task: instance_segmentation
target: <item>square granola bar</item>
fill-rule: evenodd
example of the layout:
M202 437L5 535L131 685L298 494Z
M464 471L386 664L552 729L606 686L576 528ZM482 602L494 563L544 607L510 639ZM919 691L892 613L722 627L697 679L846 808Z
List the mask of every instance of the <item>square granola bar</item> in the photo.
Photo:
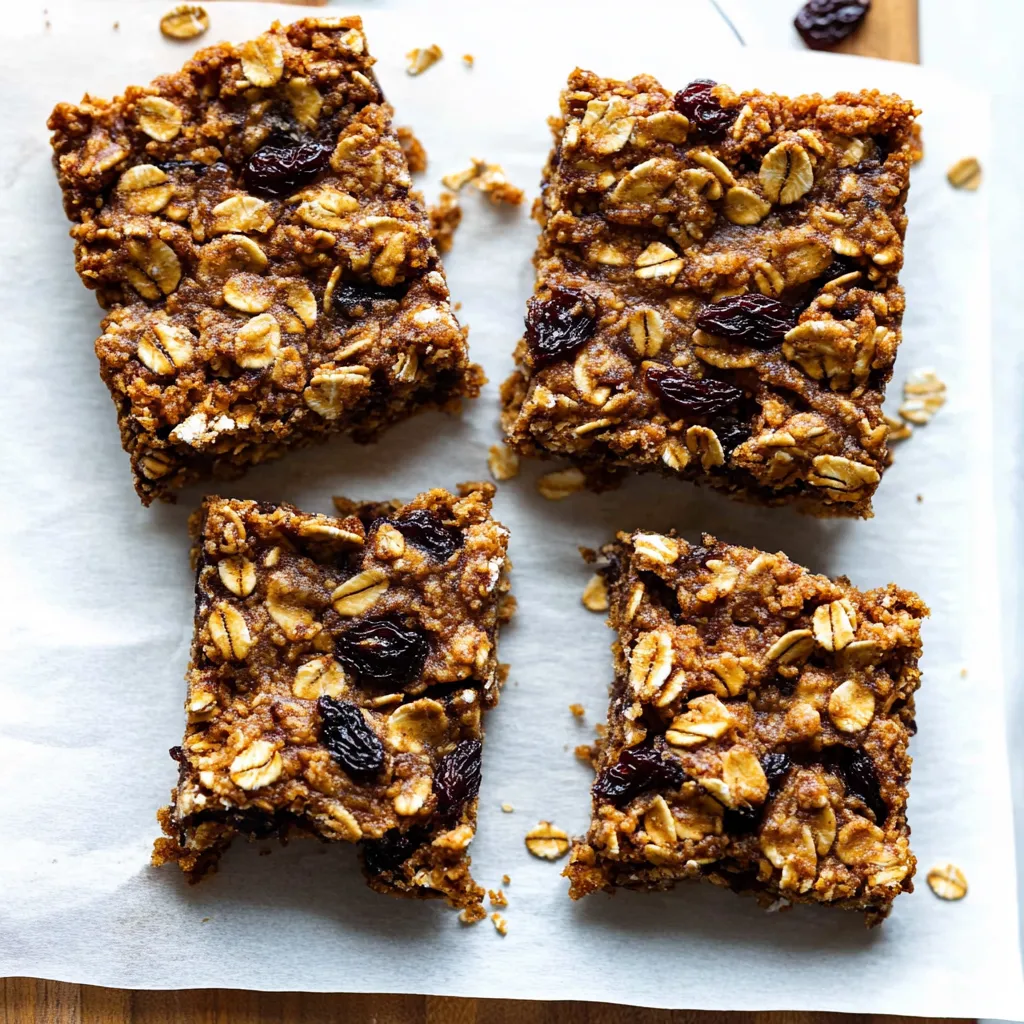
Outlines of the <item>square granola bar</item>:
M902 264L910 165L917 151L912 103L873 92L789 98L696 81L674 95L648 75L616 82L578 69L568 79L536 214L543 228L535 255L536 285L515 357L519 369L502 387L507 440L523 455L563 456L582 469L592 487L606 486L627 471L660 470L763 505L791 504L819 516L871 516L871 500L887 461L887 428L881 406L900 340L904 295L896 280Z
M116 404L123 446L129 452L137 491L146 505L199 478L237 476L249 466L340 430L369 441L389 424L427 407L456 408L461 396L476 396L484 377L469 361L464 333L455 319L426 211L413 183L357 17L305 19L238 46L225 43L198 52L182 69L110 101L86 96L80 105L58 104L49 119L55 163L74 240L78 274L108 311L96 347L102 374Z
M885 918L896 895L911 891L915 864L906 812L911 761L906 748L915 731L914 694L919 685L920 625L928 610L917 595L894 585L862 592L842 578L814 575L784 556L721 543L707 534L697 546L674 535L634 532L603 548L603 574L608 586L616 675L609 712L609 732L594 748L593 822L586 837L575 841L567 873L574 899L602 888L665 889L682 879L700 878L757 896L763 904L816 903L862 911L871 925Z
M507 577L507 530L490 517L491 484L463 485L461 498L435 488L407 504L336 501L344 518L307 514L289 506L209 497L192 519L196 576L196 616L187 694L188 727L183 744L171 752L179 764L179 781L159 819L167 837L156 840L153 863L177 862L193 882L213 867L232 839L301 836L360 843L369 884L378 891L418 897L444 897L455 906L479 905L484 892L470 877L467 847L474 835L481 773L482 712L497 703L503 671L497 660L498 627L511 611Z

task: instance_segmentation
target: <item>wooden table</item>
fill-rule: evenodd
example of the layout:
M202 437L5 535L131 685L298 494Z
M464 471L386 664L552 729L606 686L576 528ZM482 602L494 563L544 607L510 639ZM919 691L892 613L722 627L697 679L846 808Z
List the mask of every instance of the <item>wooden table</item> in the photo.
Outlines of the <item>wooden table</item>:
M379 995L324 995L293 993L261 993L219 990L191 990L172 992L125 991L26 979L2 980L1 1024L193 1024L293 1024L334 1020L386 1024L639 1024L821 1024L829 1020L843 1021L841 1014L781 1013L718 1013L687 1011L662 1011L575 1002L542 1003L511 1000L469 1000L435 997ZM872 12L858 33L839 48L843 52L914 62L918 60L917 0L874 0ZM865 1022L899 1021L907 1018L876 1016L859 1018Z

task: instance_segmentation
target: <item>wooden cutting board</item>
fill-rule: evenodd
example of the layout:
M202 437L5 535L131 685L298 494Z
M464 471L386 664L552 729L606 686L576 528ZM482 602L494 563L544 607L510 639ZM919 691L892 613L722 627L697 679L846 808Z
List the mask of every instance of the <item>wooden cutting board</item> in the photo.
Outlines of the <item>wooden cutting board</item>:
M547 1003L513 1000L480 1000L417 996L271 993L218 990L189 990L173 992L124 991L28 979L0 980L0 1024L256 1024L293 1024L334 1020L383 1024L815 1024L845 1020L841 1014L797 1013L739 1013L647 1010L638 1008L571 1002ZM917 0L874 0L872 12L856 35L839 48L843 52L914 62L918 60ZM909 1019L878 1015L858 1018L868 1024ZM794 12L800 0L793 0Z

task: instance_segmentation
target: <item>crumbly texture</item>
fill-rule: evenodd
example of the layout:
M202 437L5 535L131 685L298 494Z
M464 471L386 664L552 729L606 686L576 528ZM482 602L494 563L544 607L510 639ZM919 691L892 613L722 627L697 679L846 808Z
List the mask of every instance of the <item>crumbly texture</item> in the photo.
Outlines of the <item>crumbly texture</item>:
M428 158L426 149L411 127L405 126L399 126L396 131L399 142L405 155L410 173L422 173L426 171L428 166Z
M436 204L429 208L429 214L432 238L439 251L443 254L448 253L452 247L455 233L462 221L462 210L456 194L448 191L442 191Z
M110 101L86 96L80 105L58 104L49 120L55 164L72 230L78 274L107 311L96 347L103 378L110 389L139 495L146 504L202 477L236 477L248 467L340 430L369 441L388 425L428 406L456 410L461 397L477 395L483 373L469 362L464 332L455 318L422 197L412 189L408 166L375 75L359 18L309 18L237 46L225 43L201 51L180 70Z
M878 91L792 98L715 86L711 95L729 125L714 136L675 108L673 95L648 75L622 83L576 69L561 97L561 116L551 122L556 142L544 172L542 196L533 210L543 228L534 259L537 273L533 303L542 308L560 289L583 294L595 322L584 343L553 361L540 361L524 336L515 351L518 370L503 386L503 423L510 443L525 455L566 457L583 469L594 488L612 485L627 471L659 470L763 505L793 504L815 515L867 517L886 459L886 428L881 406L900 340L904 295L896 280L903 261L904 205L916 142L913 104ZM771 296L790 308L795 329L768 346L755 346L697 329L697 319L712 302L744 293ZM666 409L649 384L648 368L675 367L693 379L728 383L744 397L715 413Z
M915 692L919 684L920 624L928 610L917 595L893 585L861 593L847 581L812 574L783 555L723 544L706 534L696 546L675 535L627 533L601 551L611 599L609 624L618 632L608 733L594 744L593 820L587 836L574 842L568 874L574 899L603 888L665 889L682 879L699 878L757 896L764 906L815 902L864 912L869 925L884 919L898 893L911 891L915 864L906 817Z
M408 503L356 504L344 518L302 513L293 507L209 497L191 521L197 577L195 630L187 679L188 726L183 744L170 752L179 764L179 780L159 818L166 837L155 841L154 864L176 862L193 882L212 869L231 839L304 836L359 843L370 887L402 896L443 897L457 907L479 904L485 893L471 878L467 848L475 832L483 711L496 705L503 674L497 660L498 629L507 612L507 530L490 517L491 490L466 489L461 497L436 488ZM390 655L380 628L402 631L407 647ZM356 720L340 733L331 727L340 710ZM424 547L424 530L443 541L443 549Z

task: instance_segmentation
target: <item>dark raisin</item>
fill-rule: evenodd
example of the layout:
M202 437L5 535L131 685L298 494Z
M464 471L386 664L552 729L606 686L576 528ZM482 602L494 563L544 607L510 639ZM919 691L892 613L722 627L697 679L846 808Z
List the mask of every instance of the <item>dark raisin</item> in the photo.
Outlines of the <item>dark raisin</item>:
M745 835L756 831L762 819L763 807L756 807L725 808L723 814L723 832L727 835Z
M339 766L355 779L367 779L380 772L384 765L384 748L379 738L368 724L359 708L353 703L337 700L328 696L321 696L317 702L320 719L320 739Z
M710 415L729 409L744 398L743 391L731 385L712 378L698 378L684 370L664 365L650 365L646 371L647 382L658 399L663 410L674 419Z
M677 623L681 620L682 613L676 589L667 583L654 572L642 571L637 574L639 579L643 582L645 591L649 599L661 605Z
M861 267L857 261L851 257L840 255L834 255L826 275L828 281L856 271L860 271Z
M339 313L351 319L369 315L372 311L375 302L386 301L401 301L408 289L407 283L390 286L381 286L370 282L350 281L338 281L331 298L331 314Z
M827 49L843 40L853 33L868 12L871 0L808 0L797 14L793 24L807 46L815 50Z
M714 138L723 135L735 119L737 113L725 110L712 94L711 89L718 84L714 80L700 79L690 83L674 96L674 107L688 118L695 130L708 137Z
M243 169L243 179L248 189L255 194L277 198L285 196L313 182L328 166L332 150L330 145L313 138L295 139L283 134L274 134L250 156Z
M176 746L169 748L168 752L170 757L177 762L182 763L185 761L184 757L183 748L180 746Z
M737 448L751 437L751 429L749 424L742 422L732 415L720 415L711 418L709 425L714 431L722 446L724 455L727 460Z
M335 650L338 660L365 681L397 686L407 683L419 674L429 653L429 642L422 633L408 628L396 619L382 618L357 622L335 638Z
M780 342L784 335L796 325L797 311L776 299L759 293L747 293L723 298L706 306L696 318L696 326L707 333L746 345L762 348L770 347Z
M429 836L423 827L414 827L404 832L396 828L386 831L380 839L363 841L360 845L363 851L365 867L370 875L378 875L395 870L418 848L424 844Z
M593 300L585 293L571 289L551 288L549 297L545 299L535 296L529 300L526 321L526 338L536 368L573 356L594 334L597 320L597 308Z
M682 554L675 564L678 572L698 572L705 567L706 560L712 556L712 550L704 545L693 544Z
M765 755L761 758L760 763L769 785L770 793L775 793L782 784L792 765L791 759L785 752L773 752Z
M666 789L678 789L686 779L684 771L677 763L664 760L658 750L650 744L644 744L624 751L616 764L602 770L594 783L593 794L600 801L609 802L620 808L638 794L653 788Z
M207 171L210 166L219 166L226 169L226 165L218 162L213 165L208 165L201 162L187 159L180 160L175 159L156 162L156 166L167 172L184 171L186 170L191 171L198 175Z
M481 783L482 746L479 740L469 739L460 742L452 752L441 758L436 771L434 781L434 791L437 797L437 812L444 819L451 819L458 815L466 803L477 796Z
M874 815L878 825L883 825L887 818L889 811L888 806L882 796L874 764L870 756L863 752L844 746L838 745L830 748L826 755L826 765L840 775L849 791L860 798Z
M462 545L464 537L461 531L454 527L445 526L434 512L424 509L416 509L390 520L393 526L399 530L407 540L439 561L444 562Z

